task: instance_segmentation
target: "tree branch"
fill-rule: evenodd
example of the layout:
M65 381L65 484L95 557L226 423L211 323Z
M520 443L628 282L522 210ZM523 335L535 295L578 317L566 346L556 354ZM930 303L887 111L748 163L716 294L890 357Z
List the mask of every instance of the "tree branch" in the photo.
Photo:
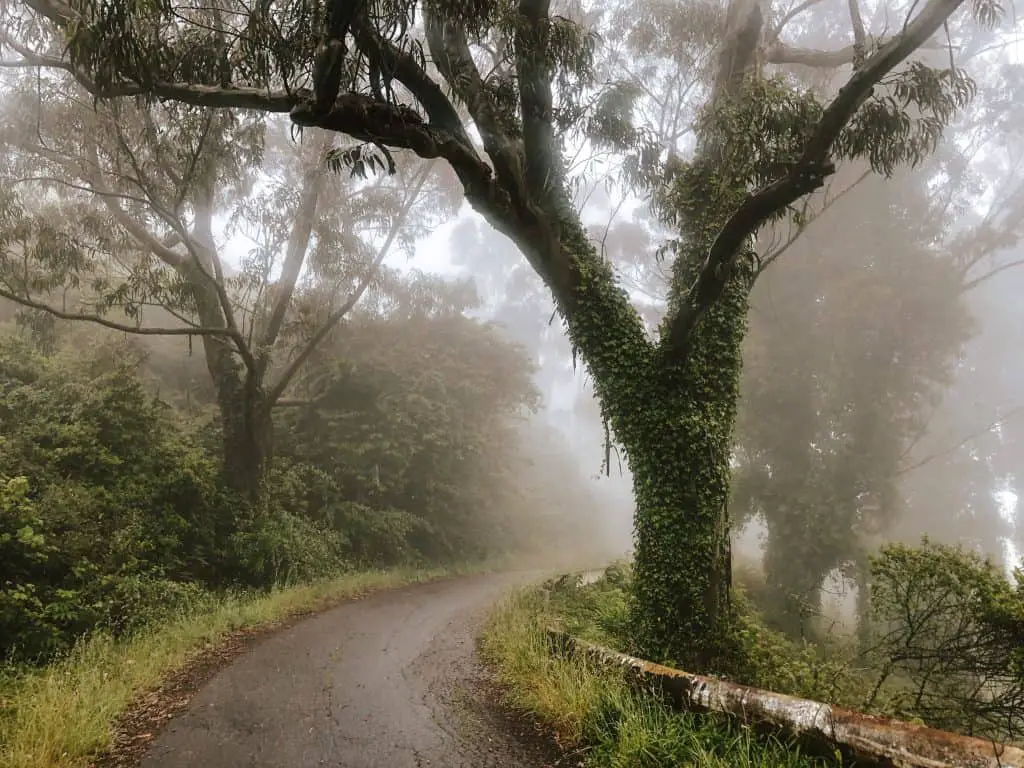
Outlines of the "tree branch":
M778 65L791 64L823 69L832 69L841 67L848 64L853 64L857 59L857 43L837 50L822 50L806 48L798 48L777 40L765 49L765 62ZM887 39L883 46L902 38L901 36ZM918 47L924 50L933 49L933 45L923 44Z
M794 64L818 68L837 68L853 62L856 55L855 44L833 51L826 51L813 49L797 48L786 44L780 41L776 41L765 50L765 61L774 64Z
M281 397L294 377L320 344L346 315L354 308L366 291L394 243L433 168L433 162L425 166L401 209L393 222L387 237L374 258L367 267L355 290L341 306L330 314L325 322L284 370L278 380L268 391L267 401L272 408Z
M149 328L124 324L109 320L100 316L81 313L70 313L24 296L19 295L4 288L0 287L0 297L4 298L26 307L36 310L45 312L59 319L71 321L82 321L94 323L113 330L139 335L187 336L232 337L230 329L198 326L192 326L184 328Z
M995 276L1005 271L1019 267L1024 265L1024 258L1006 263L964 283L961 290L965 293L975 288Z
M823 1L821 0L803 0L803 2L798 3L785 13L776 25L772 29L770 33L770 40L777 41L778 37L789 22L798 15L809 8Z
M1010 409L1002 416L981 428L972 432L951 446L928 455L922 459L896 471L891 477L895 478L910 473L941 457L951 454L971 441L988 433L1000 426L1008 420L1024 413L1024 405Z
M523 190L524 180L519 146L502 126L502 119L472 57L465 30L456 24L439 18L434 14L427 14L425 18L426 38L431 55L438 70L467 108L480 133L486 153L491 158L498 184L518 198L519 205L526 197Z
M821 208L812 218L805 220L787 240L774 251L766 255L758 267L757 274L759 275L786 252L806 231L809 226L820 219L823 214L866 179L872 173L869 169L862 173L851 183L836 195L830 199L826 197Z
M92 172L88 172L91 191L98 196L117 222L137 241L165 263L173 268L180 268L184 262L183 255L173 250L173 245L167 245L156 237L143 225L123 209L118 201L120 195L116 193L104 192L100 190L99 176L102 172L95 140L87 139L85 143L87 163Z
M561 149L555 134L553 119L552 73L547 53L550 19L550 0L520 0L518 8L520 22L517 26L516 65L523 126L524 166L525 183L533 199L545 203L562 190Z
M267 352L277 339L287 314L298 278L305 260L315 221L320 194L326 170L324 156L333 144L333 135L325 133L314 149L310 164L305 173L298 207L290 234L274 304L266 327L259 340L259 345L262 349L259 362L260 370L265 371L270 358Z
M854 61L855 67L865 54L866 48L866 33L861 14L858 0L848 0L849 11L854 37Z
M316 109L313 92L307 89L283 92L260 88L227 86L209 86L158 81L147 85L126 81L101 89L91 78L64 60L38 56L39 65L67 70L94 96L101 99L143 95L216 109L246 109L271 113L288 113L295 124L301 127L317 127L346 134L356 139L412 151L424 159L442 158L450 164L463 185L468 202L503 232L512 235L520 223L506 215L510 202L508 193L495 183L491 169L475 151L454 108L438 84L434 83L410 55L397 51L392 45L356 30L366 55L378 57L412 93L427 113L430 123L409 107L386 103L364 94L350 92L339 94L328 113ZM66 31L69 25L82 17L79 13L60 0L25 0L28 6Z
M192 284L198 292L212 287L219 307L219 312L235 343L239 354L248 371L256 375L259 369L257 362L238 325L231 299L226 289L222 266L213 236L212 221L214 210L214 201L213 179L206 179L194 203L195 219L193 227L198 243L191 238L183 237L192 258L185 267L188 271L199 274L204 285ZM205 302L202 296L196 295L201 311ZM204 257L208 260L209 266L204 262Z
M881 47L864 62L825 109L813 133L806 143L801 158L792 165L786 175L749 195L729 219L711 247L705 264L662 341L670 355L685 355L692 332L698 321L724 290L732 262L743 243L773 214L820 187L835 168L830 159L831 147L847 123L869 96L879 81L929 39L965 0L931 0L918 16L907 25L904 32Z

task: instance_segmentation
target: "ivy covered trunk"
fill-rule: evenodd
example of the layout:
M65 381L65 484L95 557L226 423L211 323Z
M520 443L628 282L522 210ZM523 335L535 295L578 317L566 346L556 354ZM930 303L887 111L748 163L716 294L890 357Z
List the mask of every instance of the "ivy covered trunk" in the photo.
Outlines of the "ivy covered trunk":
M730 461L737 410L742 343L746 328L749 275L739 274L732 278L724 296L698 324L690 353L681 361L655 370L647 400L632 416L627 449L634 478L636 550L635 557L634 634L640 650L647 658L666 660L701 672L714 671L730 646L731 549L728 503L730 491Z
M731 565L728 506L732 439L737 410L742 341L745 335L751 274L749 258L737 266L722 295L695 327L688 353L677 354L648 338L626 294L616 283L611 266L596 254L582 231L566 225L561 244L572 249L575 270L574 301L567 312L569 337L588 365L603 414L624 448L633 475L636 505L633 622L638 649L651 659L666 660L700 671L711 671L729 648ZM700 237L676 262L692 274L702 266Z

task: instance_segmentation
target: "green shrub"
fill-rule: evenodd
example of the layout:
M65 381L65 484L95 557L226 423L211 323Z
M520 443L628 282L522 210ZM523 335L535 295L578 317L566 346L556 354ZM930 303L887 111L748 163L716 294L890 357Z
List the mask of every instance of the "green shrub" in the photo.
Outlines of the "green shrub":
M1024 735L1024 572L1017 570L1012 584L997 565L963 549L931 543L926 539L919 548L896 544L885 546L871 562L871 623L866 657L875 672L875 683L867 705L901 717L918 718L933 726L1004 740L1020 740Z
M621 593L622 583L615 583L628 572L618 567L596 585L580 586L574 577L550 582L542 589L525 589L499 604L489 617L482 640L482 650L508 687L512 702L541 718L556 730L560 744L575 749L573 764L595 768L657 768L661 766L686 766L694 768L798 768L823 768L838 762L803 756L794 745L775 738L762 738L752 729L712 717L671 711L659 700L631 689L621 673L552 654L543 632L551 622L568 618L581 630L587 617L594 617L613 604L607 596Z
M132 631L166 608L175 609L182 590L195 597L191 582L217 583L225 569L225 543L234 517L219 481L217 464L159 402L146 394L129 355L113 366L105 349L71 358L41 355L21 339L0 339L0 553L5 568L0 591L0 655L22 660L46 659L65 649L81 634L101 625L118 632Z
M215 603L214 595L200 583L169 580L154 574L135 573L125 576L106 576L90 597L94 598L93 606L96 611L94 625L116 638L129 636L149 626L168 621L176 617L198 611Z

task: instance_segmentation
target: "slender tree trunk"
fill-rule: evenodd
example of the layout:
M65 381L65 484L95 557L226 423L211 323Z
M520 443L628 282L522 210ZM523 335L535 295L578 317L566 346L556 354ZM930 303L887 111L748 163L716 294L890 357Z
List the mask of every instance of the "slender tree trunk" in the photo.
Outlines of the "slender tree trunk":
M221 336L204 336L202 342L206 367L215 389L221 420L223 451L223 472L225 484L248 500L255 501L259 496L264 476L272 459L273 435L271 405L262 388L262 371L244 366L238 358L233 341ZM208 327L226 327L226 320L215 287L207 274L193 266L185 273L191 283L201 324Z
M770 530L765 553L765 573L767 590L765 612L768 625L794 638L807 637L810 630L808 622L815 616L820 615L822 603L821 592L825 576L833 567L816 561L810 549L803 550L793 542L806 538L798 531L787 540L784 526L776 525ZM796 514L791 523L798 525L806 519Z
M858 647L863 654L870 649L872 632L871 621L871 566L867 552L860 552L855 561L855 568L857 588L857 593L855 609L856 615Z

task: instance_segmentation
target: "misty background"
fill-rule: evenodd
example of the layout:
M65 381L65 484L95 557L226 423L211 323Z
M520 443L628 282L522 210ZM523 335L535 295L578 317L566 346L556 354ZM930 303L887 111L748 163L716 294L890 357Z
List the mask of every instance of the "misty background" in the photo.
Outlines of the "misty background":
M1014 30L970 37L961 56L979 84L975 103L951 124L937 150L915 169L898 169L887 179L851 162L808 201L810 215L764 228L757 247L765 266L753 289L750 330L744 348L741 412L733 459L736 561L759 570L776 589L817 603L819 586L847 601L845 581L883 541L918 542L922 536L967 545L1013 569L1024 551L1024 527L1017 505L1024 433L1024 360L1015 350L1023 337L1024 235L1024 74ZM337 163L325 180L322 208L300 284L309 306L342 295L377 248L387 250L383 273L357 305L360 316L381 318L415 304L428 316L441 302L469 317L495 324L533 360L538 410L519 414L520 485L542 487L564 541L547 542L581 567L629 554L633 507L630 472L602 420L585 368L576 361L547 289L512 243L469 210L449 169L403 156L397 175L357 179ZM692 125L705 95L706 75L717 41L719 3L566 3L564 10L600 32L603 71L626 73L641 92L633 116L670 151L685 156L693 150ZM262 271L269 291L281 274L281 257L301 181L336 138L311 129L298 137L284 116L269 116L264 156L224 182L215 222L216 246L236 277ZM649 329L656 327L664 310L667 277L658 249L670 234L623 182L623 159L580 142L569 147L576 202L591 233L634 299ZM3 139L18 148L3 168L12 183L22 184L35 162L58 175L70 171L46 153L80 129L81 93L55 77L43 90L32 73L13 70L5 75ZM812 51L836 51L848 43L843 8L811 3L785 27L786 44ZM165 383L211 400L199 354L188 339L172 337L138 342L160 358ZM782 61L780 68L800 84L829 94L849 73ZM40 210L67 194L67 215L103 207L56 185L35 192ZM417 210L392 243L386 227L405 194ZM884 30L891 24L886 2L864 3L869 29ZM244 120L223 130L227 156L249 141ZM925 51L942 62L947 50ZM5 320L17 313L5 303Z

